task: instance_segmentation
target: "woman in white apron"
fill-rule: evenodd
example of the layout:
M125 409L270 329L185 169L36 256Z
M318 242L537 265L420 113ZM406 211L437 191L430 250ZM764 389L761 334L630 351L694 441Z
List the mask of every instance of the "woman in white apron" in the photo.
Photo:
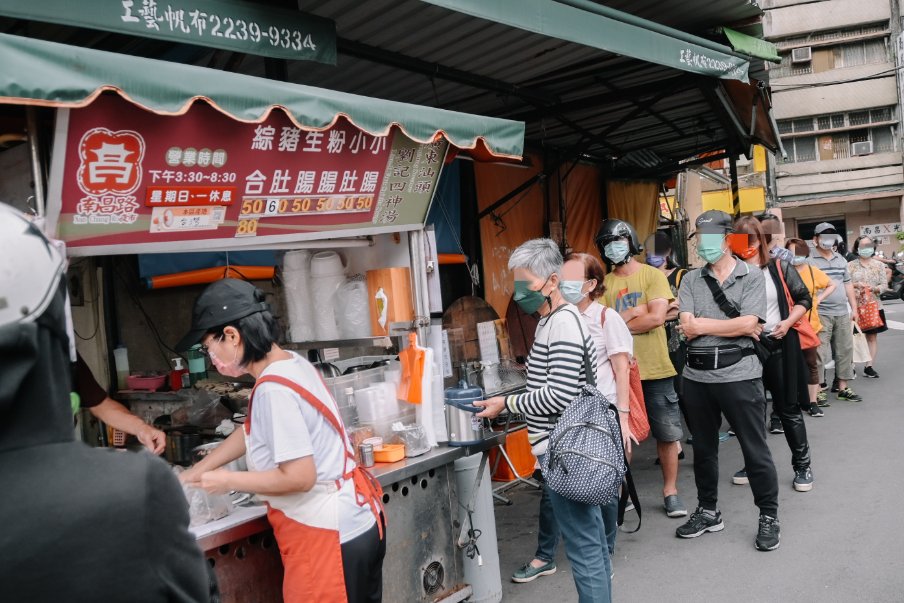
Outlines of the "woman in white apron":
M214 494L235 491L255 493L268 504L268 518L280 549L285 572L283 590L285 603L312 601L355 603L381 601L382 589L381 575L385 546L381 488L370 474L358 466L335 403L315 368L305 359L276 345L277 326L261 291L243 280L226 279L211 284L195 302L191 332L178 344L181 350L199 342L221 375L236 377L248 373L256 379L245 423L207 457L180 476L183 482L195 484ZM218 468L245 454L249 471L228 471Z

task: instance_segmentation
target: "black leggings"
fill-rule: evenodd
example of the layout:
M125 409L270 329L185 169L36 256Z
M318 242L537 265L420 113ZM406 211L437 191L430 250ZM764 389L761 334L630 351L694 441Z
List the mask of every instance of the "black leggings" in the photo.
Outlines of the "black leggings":
M796 470L810 467L810 452L806 427L799 403L797 399L787 399L787 388L786 381L788 377L784 369L784 351L778 350L772 352L764 367L763 374L763 381L765 388L769 390L772 395L773 403L773 414L779 418L783 428L785 437L792 454L792 466Z
M348 603L378 603L382 601L382 566L386 550L385 527L385 520L381 517L384 527L384 538L380 539L377 523L365 533L352 540L341 545L341 550Z

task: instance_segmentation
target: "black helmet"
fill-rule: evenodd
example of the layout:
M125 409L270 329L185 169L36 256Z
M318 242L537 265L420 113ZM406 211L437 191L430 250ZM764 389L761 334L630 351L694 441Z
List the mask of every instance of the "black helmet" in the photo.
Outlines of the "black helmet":
M610 242L618 239L627 238L629 243L629 252L631 256L640 254L643 250L635 230L630 224L622 220L616 219L609 219L602 222L595 238L595 243L601 256L605 258L604 249L605 245Z

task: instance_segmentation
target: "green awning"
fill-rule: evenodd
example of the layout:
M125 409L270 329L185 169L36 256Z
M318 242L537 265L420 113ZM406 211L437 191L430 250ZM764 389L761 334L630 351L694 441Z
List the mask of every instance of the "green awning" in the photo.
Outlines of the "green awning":
M733 49L738 52L780 64L781 59L776 46L768 41L747 35L724 26L722 29Z
M519 159L523 154L524 126L522 122L486 117L362 96L188 65L76 47L0 33L0 103L72 108L85 107L104 91L113 91L135 104L155 113L166 115L183 115L196 100L202 100L236 120L251 123L262 122L273 109L282 109L298 127L309 130L326 130L341 116L370 135L383 136L397 125L410 139L423 143L431 142L442 136L457 148L470 150L477 157Z
M483 0L423 0L424 2L480 18L543 35L584 45L620 55L685 71L723 79L748 81L749 60L726 46L695 36L586 0L497 0L490 2Z

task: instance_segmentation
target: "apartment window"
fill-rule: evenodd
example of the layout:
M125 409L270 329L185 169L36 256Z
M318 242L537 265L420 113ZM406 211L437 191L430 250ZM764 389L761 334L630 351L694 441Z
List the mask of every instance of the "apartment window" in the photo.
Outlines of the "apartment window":
M886 107L879 109L874 109L870 111L870 121L873 123L888 121L890 121L893 119L892 114L892 107Z
M841 128L845 127L845 114L835 114L831 116L831 122L832 128Z
M797 119L793 120L793 128L794 132L808 132L814 130L814 121L812 117Z
M852 131L848 133L849 137L851 143L865 142L870 140L869 135L869 130L865 129L859 130Z
M851 43L838 46L833 49L834 68L843 68L885 62L889 60L888 52L885 39L883 38Z
M851 126L857 126L864 125L870 123L870 111L861 111L859 112L853 112L849 114L849 122Z
M786 162L800 162L813 161L817 159L816 146L816 137L810 136L802 137L783 139L783 145L788 156Z
M788 134L793 132L793 123L789 120L781 120L777 122L778 128L780 134Z
M826 130L831 129L831 120L829 116L821 116L817 118L817 130Z
M873 143L874 152L895 152L895 140L893 127L884 127L871 128L870 132Z

